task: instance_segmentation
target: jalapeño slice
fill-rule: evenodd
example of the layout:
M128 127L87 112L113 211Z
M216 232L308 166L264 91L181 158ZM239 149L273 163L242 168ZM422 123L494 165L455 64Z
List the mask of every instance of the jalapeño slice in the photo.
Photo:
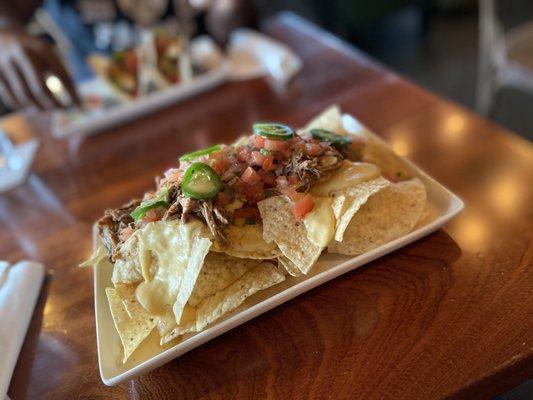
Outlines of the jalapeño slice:
M165 188L160 194L153 198L148 200L143 201L130 215L136 221L144 217L144 216L148 210L161 206L168 207L169 203L168 198L168 189Z
M289 127L285 125L276 123L254 123L253 126L253 132L258 135L262 136L268 139L277 140L288 140L294 136L294 131Z
M196 151L184 154L179 159L179 161L190 161L202 156L211 154L211 153L222 150L221 149L221 145L218 144L207 148Z
M181 184L181 188L184 194L188 197L199 200L209 199L217 195L222 186L221 180L218 174L208 165L200 162L195 162L189 166L185 173Z
M334 147L339 148L345 147L351 143L350 139L344 136L336 134L328 130L319 128L315 128L310 130L310 132L313 138L322 141L326 141L331 143Z

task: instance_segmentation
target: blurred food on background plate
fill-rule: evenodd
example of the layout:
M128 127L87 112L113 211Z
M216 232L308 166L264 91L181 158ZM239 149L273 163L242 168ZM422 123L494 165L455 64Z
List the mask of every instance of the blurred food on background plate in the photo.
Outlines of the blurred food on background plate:
M118 91L117 95L124 101L133 99L173 85L190 81L193 75L190 61L187 37L180 35L167 34L162 28L142 32L140 41L133 47L119 51L113 52L110 56L98 53L89 55L88 61L96 75L114 89Z
M129 49L127 50L115 52L111 58L108 64L105 72L113 84L122 90L134 97L136 97L138 93L138 77L139 61L136 53L134 49Z
M181 69L191 69L186 65L181 65L184 63L188 63L187 51L185 37L173 36L166 33L162 30L155 30L153 41L156 52L157 60L157 68L167 81L174 84L180 82L182 79L191 77L189 73Z

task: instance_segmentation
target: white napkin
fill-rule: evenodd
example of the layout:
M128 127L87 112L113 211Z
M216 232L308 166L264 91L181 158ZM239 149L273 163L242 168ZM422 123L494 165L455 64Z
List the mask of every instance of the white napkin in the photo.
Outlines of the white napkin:
M192 40L190 50L193 64L206 66L210 69L214 69L227 62L230 79L240 81L264 76L273 84L278 87L284 87L302 67L302 61L289 47L259 32L246 28L239 28L231 33L229 40L226 57L210 36L204 35Z
M5 399L14 368L29 325L38 296L40 292L44 275L44 268L42 264L28 261L22 261L13 265L0 261L0 399Z
M228 48L228 55L231 65L231 70L230 74L232 79L239 80L247 79L260 76L265 76L278 86L285 86L302 67L302 61L289 47L259 32L246 28L239 28L231 33Z

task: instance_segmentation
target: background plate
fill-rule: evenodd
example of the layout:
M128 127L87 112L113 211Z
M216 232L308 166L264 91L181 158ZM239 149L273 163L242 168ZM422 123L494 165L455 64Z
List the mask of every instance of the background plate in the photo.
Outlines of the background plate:
M170 85L157 91L129 102L122 103L89 118L85 118L81 121L73 123L65 123L59 117L55 118L52 127L52 133L54 137L59 138L71 137L77 135L90 135L137 118L183 100L193 97L225 82L228 76L228 64L225 62L216 68L195 76L188 82L181 83L176 85Z

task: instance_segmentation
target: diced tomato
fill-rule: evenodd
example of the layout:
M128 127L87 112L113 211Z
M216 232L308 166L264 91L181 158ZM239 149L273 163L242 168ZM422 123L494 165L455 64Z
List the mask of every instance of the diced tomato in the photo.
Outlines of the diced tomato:
M251 156L251 152L250 148L246 146L243 146L239 148L237 152L237 158L240 162L247 163L248 165Z
M262 181L268 186L273 186L275 182L275 176L273 176L269 173L262 169L261 169L256 172L261 176Z
M289 183L287 177L283 176L278 176L276 179L276 186L281 189L285 188L289 186Z
M272 156L266 156L264 160L262 166L263 169L267 172L268 172L272 169L274 160L274 157Z
M294 202L292 209L293 214L296 220L300 221L304 218L306 214L313 210L314 206L313 198L310 194L306 194L300 199Z
M259 210L255 207L246 207L239 209L234 212L234 218L259 218L260 216Z
M227 205L231 203L232 197L226 193L222 191L218 193L217 198L217 203L219 206L223 206Z
M249 187L245 194L246 198L248 202L253 204L263 200L265 198L264 191L264 186L262 182L261 182L257 184Z
M296 201L300 199L303 195L302 193L297 192L294 186L291 186L284 188L282 191L283 194L293 201Z
M234 182L232 184L232 188L235 192L235 194L240 194L244 193L245 190L248 185L241 180L240 178L236 178Z
M211 160L212 160L211 165L214 170L220 175L224 173L231 165L231 163L226 153L227 152L219 151L214 153L213 152L210 156Z
M261 184L260 189L257 187L253 187L258 189L260 190L256 190L250 191L250 192L247 196L247 201L250 203L256 203L261 201L265 199L265 193L263 189L263 187Z
M265 138L259 135L255 135L255 134L251 136L250 137L249 141L251 146L257 148L263 148L265 144Z
M259 174L254 171L257 177L259 177L259 182L252 184L247 183L240 179L233 184L236 194L240 196L245 198L247 202L254 203L260 201L264 198L264 185Z
M144 216L141 220L141 226L143 226L151 222L159 221L160 217L155 209L151 209L146 212Z
M248 185L239 178L237 177L232 183L232 188L238 193L243 193Z
M247 190L245 194L249 202L253 203L256 202L260 201L264 199L264 184L261 180L260 182L253 185L249 185Z
M319 144L311 143L307 143L306 146L306 151L308 155L314 157L323 154L323 149Z
M296 175L292 175L288 176L288 181L290 185L295 185L299 183L299 180Z
M251 165L262 166L264 161L266 157L258 151L253 151L252 150L250 163Z
M259 174L251 167L247 167L246 169L241 176L241 179L246 183L250 185L253 185L260 182L261 178Z
M154 210L156 209L151 209L146 212L144 218L142 219L149 221L149 222L156 221L158 220L158 216L156 211Z
M265 141L264 148L270 151L278 151L282 152L287 150L289 149L289 145L290 144L285 141L281 140L275 140L265 139Z

